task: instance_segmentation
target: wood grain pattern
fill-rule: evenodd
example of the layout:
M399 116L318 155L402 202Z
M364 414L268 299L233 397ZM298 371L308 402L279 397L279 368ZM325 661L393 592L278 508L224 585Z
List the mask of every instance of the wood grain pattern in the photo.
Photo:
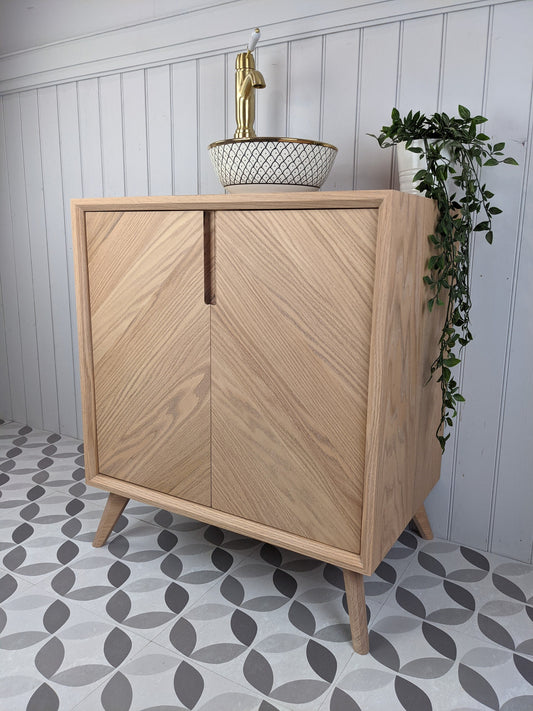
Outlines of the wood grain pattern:
M422 538L428 540L433 540L433 534L429 520L424 505L413 515L413 522Z
M105 544L113 528L130 499L114 493L110 493L95 535L93 542L93 547L100 547Z
M366 408L377 210L268 211L220 211L216 217L217 303L212 312L212 453L213 507L358 554L364 469Z
M94 211L102 212L109 211L130 211L151 210L155 211L168 210L222 210L233 209L252 210L275 209L368 208L379 207L383 201L393 191L385 190L366 190L362 191L339 191L319 193L309 192L270 194L195 195L175 196L154 196L107 198L85 198L71 201L85 212Z
M429 250L427 236L434 229L435 207L431 201L402 193L391 193L382 205L379 214L375 293L370 354L366 465L366 483L363 510L363 542L362 557L368 570L374 570L424 500L438 478L440 467L440 448L435 436L440 401L437 382L425 386L440 324L437 316L429 319L426 304L427 296L422 279Z
M367 654L369 650L369 643L363 575L349 570L343 570L344 581L349 614L352 642L355 651L359 654Z
M139 212L133 213L91 213L87 215L87 252L99 472L206 504L210 504L209 309L204 303L203 224L201 212ZM157 440L157 449L146 445Z
M98 474L90 483L99 488L194 519L223 528L315 558L349 570L362 572L362 565L360 556L333 546L322 544L297 535L275 529L271 526L258 523L203 505L168 494L157 492L152 489Z

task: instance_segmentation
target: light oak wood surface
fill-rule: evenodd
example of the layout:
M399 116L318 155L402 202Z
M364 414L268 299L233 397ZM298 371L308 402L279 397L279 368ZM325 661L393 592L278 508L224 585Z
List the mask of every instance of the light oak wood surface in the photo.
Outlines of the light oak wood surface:
M433 540L433 534L431 526L424 506L422 506L415 514L413 517L413 522L417 529L421 537L427 540Z
M422 503L437 480L440 469L440 447L435 437L436 424L439 420L440 394L438 385L434 380L426 385L430 372L431 357L435 351L441 321L438 314L429 314L426 303L429 293L422 280L431 250L427 237L434 228L436 213L434 202L416 196L393 191L382 203L379 214L369 370L366 452L366 483L363 507L362 558L369 569L375 569Z
M114 493L110 493L96 532L93 542L93 547L102 547L106 542L112 530L129 500L130 499Z
M343 570L348 609L349 613L350 625L353 646L355 651L360 654L367 654L369 650L369 643L366 608L364 588L364 577L359 573L347 570Z
M87 245L94 382L99 469L101 473L209 505L211 498L210 470L209 309L204 300L204 266L203 221L201 212L162 212L98 213L87 213ZM157 442L157 447L150 447L149 442Z
M228 211L216 213L217 302L212 311L212 455L213 507L358 554L360 547L360 529L364 466L367 389L377 215L376 209L286 211Z

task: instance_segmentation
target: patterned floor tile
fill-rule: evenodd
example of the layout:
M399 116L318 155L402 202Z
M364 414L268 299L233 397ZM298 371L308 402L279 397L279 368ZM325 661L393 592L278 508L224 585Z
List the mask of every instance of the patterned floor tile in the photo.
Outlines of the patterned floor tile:
M525 564L511 561L501 556L485 553L444 541L432 541L422 546L417 555L417 559L407 569L395 591L394 598L397 609L441 626L448 630L455 629L483 640L493 642L505 648L522 654L533 655L533 567Z
M89 606L96 614L107 616L116 622L151 639L165 626L202 596L234 566L242 561L241 557L208 542L196 530L172 531L123 514L120 518L106 546L98 549L91 548L89 553L73 561L48 580L51 591L64 600L75 600Z
M296 705L303 709L316 709L339 671L353 654L342 572L334 566L264 544L255 558L242 564L228 575L175 623L157 637L156 641L183 654L204 667L215 668L221 674L239 682L255 693L260 692L272 701ZM397 580L397 574L393 564L386 562L367 583L370 609L378 610ZM408 537L397 545L397 557L391 556L392 563L398 560L406 561L408 556L398 552L406 549L410 554L417 543Z
M149 711L290 711L285 707L272 704L235 683L217 674L199 667L189 660L163 649L159 645L151 643L134 658L122 665L121 670L103 686L93 693L74 709L77 711Z
M148 642L143 638L125 631L111 622L100 619L75 603L66 604L52 595L43 593L40 586L28 586L23 590L12 575L5 575L0 581L0 648L2 652L2 675L0 679L0 698L12 709L26 709L30 711L53 711L70 709L115 672L122 662L141 650Z
M484 643L455 631L452 637L440 627L405 614L397 615L395 609L385 605L370 632L370 654L365 657L354 655L339 677L321 711L379 711L383 709L413 711L463 711L486 708L502 711L528 711L533 708L533 663L525 657L500 648L491 642Z
M0 548L0 563L4 569L28 578L32 583L46 578L50 573L61 569L91 549L91 541L94 536L101 512L101 504L97 502L83 501L59 491L40 497L35 495L35 487L31 486L27 492L5 490L0 501L0 531L1 535Z
M257 540L210 525L153 507L140 505L132 501L127 506L127 513L175 532L193 531L202 536L209 543L243 555L249 555L261 545Z

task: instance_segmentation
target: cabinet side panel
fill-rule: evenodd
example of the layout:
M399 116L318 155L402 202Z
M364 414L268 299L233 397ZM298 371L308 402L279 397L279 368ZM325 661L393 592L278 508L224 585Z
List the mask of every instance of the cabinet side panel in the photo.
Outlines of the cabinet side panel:
M209 307L204 303L203 222L202 212L159 212L103 213L87 213L87 249L99 473L201 503L210 505L210 484Z
M427 237L433 230L435 222L435 209L431 201L401 193L391 193L380 209L379 218L369 383L367 461L363 523L365 548L362 557L366 568L371 572L391 547L437 481L440 470L440 447L434 435L439 421L440 389L435 381L428 382L431 363L437 352L438 336L442 321L437 310L430 314L426 304L429 293L423 282L430 249Z
M228 211L216 213L217 295L212 311L212 435L213 506L224 511L348 551L359 553L363 474L365 465L365 427L377 209L345 210Z
M88 273L86 223L84 210L72 201L71 208L73 235L73 247L76 288L77 322L80 365L80 374L84 449L85 475L88 482L99 474L98 465L96 430L96 411L94 399L94 377Z

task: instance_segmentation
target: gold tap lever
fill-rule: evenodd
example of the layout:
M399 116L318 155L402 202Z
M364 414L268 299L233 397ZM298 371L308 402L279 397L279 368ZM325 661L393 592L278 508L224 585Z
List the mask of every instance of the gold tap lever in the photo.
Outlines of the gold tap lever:
M255 119L255 89L265 88L266 84L262 74L255 67L255 61L252 53L260 33L256 27L246 52L237 54L235 66L235 105L237 128L233 138L254 138L256 134L253 127Z

